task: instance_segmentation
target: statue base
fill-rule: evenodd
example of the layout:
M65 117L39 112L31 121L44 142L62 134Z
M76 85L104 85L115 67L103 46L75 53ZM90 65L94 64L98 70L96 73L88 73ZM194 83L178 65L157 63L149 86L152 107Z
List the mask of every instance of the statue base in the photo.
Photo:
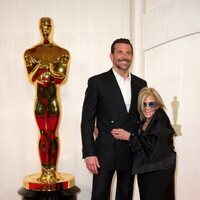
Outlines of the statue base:
M25 189L39 191L48 191L63 190L68 189L74 186L75 179L73 175L65 173L57 173L58 180L54 182L43 182L39 181L40 177L41 177L41 173L39 173L35 174L29 175L24 178L23 185Z
M22 188L18 190L18 194L22 196L22 200L50 200L48 199L55 200L76 200L76 193L80 192L80 189L74 185L75 180L74 176L66 173L56 173L57 181L48 183L49 182L43 182L39 181L41 176L41 172L36 174L30 175L25 177L23 181L23 186Z
M173 124L172 126L174 129L176 133L176 136L181 136L182 135L181 130L181 125L179 124Z
M22 196L22 200L77 200L76 195L81 190L78 187L74 186L68 189L55 191L35 191L26 189L22 187L22 188L18 190L18 194Z

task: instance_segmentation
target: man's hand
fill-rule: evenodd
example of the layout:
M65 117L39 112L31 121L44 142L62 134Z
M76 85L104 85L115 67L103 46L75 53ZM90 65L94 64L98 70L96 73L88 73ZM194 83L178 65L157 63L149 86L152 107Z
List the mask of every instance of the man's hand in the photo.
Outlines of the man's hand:
M94 174L98 174L98 168L100 168L99 162L97 157L95 156L89 156L91 157L86 157L85 160L87 169L92 173Z

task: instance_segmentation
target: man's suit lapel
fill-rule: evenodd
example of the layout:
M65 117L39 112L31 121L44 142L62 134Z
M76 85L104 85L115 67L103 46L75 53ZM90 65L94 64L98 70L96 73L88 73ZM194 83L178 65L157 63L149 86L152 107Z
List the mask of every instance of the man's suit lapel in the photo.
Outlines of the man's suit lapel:
M138 121L140 119L138 118L137 117L137 97L138 93L137 82L135 80L133 75L131 75L131 95L132 93L131 98L131 104L128 115L126 119L124 127L126 127L128 131L129 130L129 126L134 123ZM133 121L136 120L135 122ZM130 131L132 131L131 129Z
M108 95L110 99L111 97L113 104L113 105L115 108L117 112L118 110L119 116L120 114L123 119L128 114L127 111L125 103L119 86L115 77L113 73L112 69L108 71L109 75L108 79L109 83L107 86L108 88L109 86L109 91L111 91Z
M129 112L129 116L132 112L133 114L134 109L136 109L135 105L137 104L135 104L137 101L137 95L136 88L136 84L134 80L133 75L131 75L131 102Z

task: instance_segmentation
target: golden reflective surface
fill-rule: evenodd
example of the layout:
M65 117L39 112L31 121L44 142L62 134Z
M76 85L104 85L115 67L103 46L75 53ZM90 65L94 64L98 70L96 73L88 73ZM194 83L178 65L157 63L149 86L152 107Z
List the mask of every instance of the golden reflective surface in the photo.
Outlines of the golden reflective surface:
M42 38L41 42L33 47L25 51L24 58L28 76L30 82L34 84L36 88L35 112L35 116L38 127L40 132L39 137L39 146L38 146L41 164L42 171L40 177L38 177L38 181L45 183L54 183L60 179L57 175L57 164L59 152L59 138L58 129L60 118L60 107L59 88L63 83L66 79L69 66L70 54L66 49L60 47L54 43L52 38L53 26L53 20L47 17L45 17L40 19L39 26Z
M38 174L33 174L25 177L23 183L24 188L29 189L27 190L44 191L52 191L66 189L72 188L75 184L75 179L73 175L65 173L56 173L56 177L57 176L59 180L55 182L45 183L40 181L41 173L36 173Z

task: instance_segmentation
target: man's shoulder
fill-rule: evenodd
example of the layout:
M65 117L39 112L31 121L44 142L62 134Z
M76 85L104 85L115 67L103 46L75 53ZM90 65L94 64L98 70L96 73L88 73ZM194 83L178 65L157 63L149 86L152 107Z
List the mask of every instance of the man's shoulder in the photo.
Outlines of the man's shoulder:
M133 79L137 81L144 82L147 82L145 80L131 73L132 80Z
M103 80L109 77L110 76L112 76L112 70L108 70L110 71L103 72L99 74L97 74L89 78L89 80Z
M148 85L147 84L146 80L143 79L135 75L131 74L131 78L133 82L140 85L144 87L144 86Z

